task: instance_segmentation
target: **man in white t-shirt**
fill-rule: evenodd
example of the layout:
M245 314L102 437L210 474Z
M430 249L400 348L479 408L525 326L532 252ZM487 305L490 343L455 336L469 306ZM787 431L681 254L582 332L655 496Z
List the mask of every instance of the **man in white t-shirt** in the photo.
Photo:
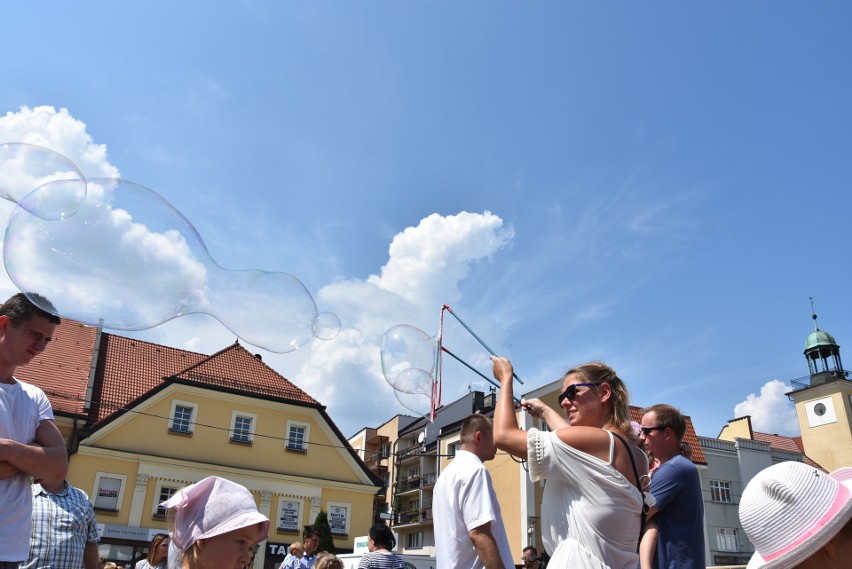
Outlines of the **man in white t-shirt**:
M60 319L36 306L23 294L19 293L7 300L0 308L0 569L14 569L28 557L31 528L32 496L29 477L59 479L64 479L67 469L67 451L64 440L53 420L53 413L50 403L42 390L34 386L17 380L14 376L15 369L28 363L46 348ZM43 297L38 297L39 304L51 306Z
M433 515L437 569L505 569L514 567L513 560L501 514L501 509L494 490L490 474L482 463L493 459L496 453L491 419L477 414L466 417L462 425L460 437L460 449L450 463L440 474L433 494Z

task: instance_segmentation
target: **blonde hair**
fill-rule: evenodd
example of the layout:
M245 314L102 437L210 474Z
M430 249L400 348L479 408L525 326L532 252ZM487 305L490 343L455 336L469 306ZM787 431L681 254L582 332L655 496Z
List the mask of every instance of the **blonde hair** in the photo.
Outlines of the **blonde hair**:
M612 389L612 397L610 401L611 415L609 422L612 426L635 440L637 438L632 428L629 410L629 402L630 398L628 389L625 383L610 366L602 362L594 361L570 369L563 376L563 381L568 375L576 374L582 377L585 383L608 383Z
M295 555L297 551L301 550L304 552L305 549L303 544L300 542L296 541L291 544L288 549L289 553Z
M314 565L314 569L344 569L343 562L335 555L327 552L323 552L318 555Z

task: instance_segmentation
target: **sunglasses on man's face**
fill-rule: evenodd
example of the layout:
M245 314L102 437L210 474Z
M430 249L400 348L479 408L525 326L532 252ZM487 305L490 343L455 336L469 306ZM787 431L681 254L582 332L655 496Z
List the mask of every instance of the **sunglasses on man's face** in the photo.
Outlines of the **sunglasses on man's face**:
M649 436L650 435L652 431L657 430L663 431L668 427L662 426L655 426L653 427L640 427L640 428L642 432L645 436Z
M589 383L578 383L570 385L563 393L558 396L558 404L561 406L564 400L573 400L577 395L577 387L595 387L599 386L602 382L591 382Z

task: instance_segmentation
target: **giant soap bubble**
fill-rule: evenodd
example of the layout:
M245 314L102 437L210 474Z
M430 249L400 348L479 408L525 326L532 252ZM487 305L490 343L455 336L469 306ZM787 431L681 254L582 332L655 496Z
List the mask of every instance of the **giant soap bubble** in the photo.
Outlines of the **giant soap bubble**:
M153 327L173 318L190 313L210 313L243 340L270 351L282 353L298 349L314 337L332 339L340 329L339 320L331 313L319 313L311 295L297 278L284 272L224 269L213 260L193 225L159 194L139 184L119 179L90 179L85 200L74 215L42 216L37 212L56 212L62 204L73 203L78 196L78 188L65 179L44 183L17 202L7 227L3 253L7 272L19 290L38 292L51 300L59 314L88 324L123 330L138 330Z

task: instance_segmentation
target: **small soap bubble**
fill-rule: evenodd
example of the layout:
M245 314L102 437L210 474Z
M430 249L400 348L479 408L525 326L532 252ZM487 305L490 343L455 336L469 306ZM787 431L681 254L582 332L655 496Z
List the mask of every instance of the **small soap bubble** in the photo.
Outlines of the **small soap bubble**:
M323 340L332 340L337 336L341 328L340 320L337 315L331 312L325 311L319 313L312 323L312 330L314 337Z
M429 396L422 394L412 394L403 392L398 390L393 390L398 401L407 409L413 412L417 416L429 416L431 412L431 399Z
M386 380L392 387L399 373L410 368L416 368L422 370L431 375L434 369L438 346L437 341L419 328L409 325L401 324L392 327L386 331L382 338L381 351L382 370Z
M44 219L61 219L75 214L83 204L87 194L87 186L85 177L76 165L63 155L41 146L23 143L0 143L0 197L20 205L31 214ZM24 200L35 190L52 182L49 191L42 192L36 197Z
M141 185L121 179L89 179L86 199L75 215L51 219L31 214L31 209L55 210L54 205L68 200L73 189L64 181L47 182L26 196L13 211L5 234L4 259L8 274L19 290L40 292L52 301L60 315L89 324L122 330L143 330L185 314L203 312L215 317L243 340L272 352L285 353L299 348L316 336L318 319L321 334L330 334L329 316L320 317L311 295L297 278L287 273L252 270L227 270L215 263L193 225L159 194Z

